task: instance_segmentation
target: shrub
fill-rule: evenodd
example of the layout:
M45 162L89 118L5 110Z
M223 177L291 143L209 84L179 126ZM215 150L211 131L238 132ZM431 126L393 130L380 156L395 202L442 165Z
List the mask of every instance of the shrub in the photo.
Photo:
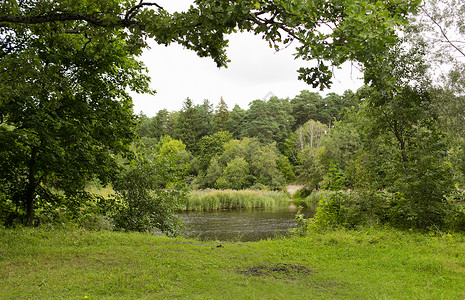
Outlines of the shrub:
M291 235L303 237L301 236L305 236L308 232L309 226L309 219L305 219L304 215L301 211L302 207L299 207L298 211L295 217L296 222L296 226L290 230Z
M318 208L315 216L311 219L309 224L316 229L320 230L338 227L353 228L369 224L378 223L387 221L386 213L388 212L391 194L383 192L362 191L354 192L343 192L339 191L334 193L326 194L319 202Z
M310 194L304 198L296 198L294 193L293 201L296 206L308 207L310 206L312 207L316 205L322 198L332 194L336 193L336 191L324 190L317 190L319 191L314 191Z
M113 185L117 196L113 200L116 207L113 212L113 220L115 224L115 229L133 231L150 231L156 228L167 234L173 235L177 235L181 225L181 221L173 212L181 208L187 193L185 184L182 180L181 174L182 170L177 163L176 157L164 156L157 156L147 157L140 154L120 175Z
M388 224L396 228L436 231L441 230L461 231L465 230L465 208L461 205L452 205L446 202L431 202L428 207L420 207L420 203L409 201L399 195L380 191L361 190L363 191L341 192L328 193L323 196L319 202L316 214L310 221L309 226L319 230L329 229L338 227L351 228L355 228L361 226L375 224Z
M302 199L307 197L311 194L312 194L313 189L307 187L303 187L295 192L293 196L293 199Z
M88 230L97 231L104 230L108 231L112 231L114 227L113 221L110 217L94 213L86 213L79 219L79 223L80 227L81 227Z

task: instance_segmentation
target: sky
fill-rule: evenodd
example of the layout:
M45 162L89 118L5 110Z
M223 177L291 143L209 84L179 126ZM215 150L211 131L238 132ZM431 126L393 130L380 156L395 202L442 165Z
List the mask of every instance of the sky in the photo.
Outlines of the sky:
M271 94L281 98L293 98L303 90L321 92L298 79L297 71L300 67L309 66L309 62L300 61L294 59L295 48L292 44L288 47L277 52L268 46L268 42L250 33L238 33L229 36L228 57L231 61L227 68L218 68L211 58L199 58L195 52L185 49L181 45L173 44L167 47L153 43L149 43L151 49L146 49L140 59L144 62L151 78L151 87L157 91L155 95L132 94L134 103L134 110L136 114L143 113L151 118L160 110L177 111L181 109L184 101L188 97L196 104L201 104L206 98L216 107L222 97L230 110L237 104L244 109L248 109L248 104L254 100L263 99ZM340 70L334 70L333 87L320 93L324 95L331 91L340 94L349 89L355 90L362 85L361 74L356 68L347 64ZM163 7L169 11L187 9L192 1L186 0L169 1L156 1Z

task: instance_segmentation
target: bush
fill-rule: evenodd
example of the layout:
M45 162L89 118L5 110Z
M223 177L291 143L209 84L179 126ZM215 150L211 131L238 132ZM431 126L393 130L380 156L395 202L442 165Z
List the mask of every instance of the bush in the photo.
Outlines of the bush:
M390 194L383 192L360 191L356 192L339 192L328 194L320 200L316 214L310 221L309 225L319 230L328 229L339 227L354 228L365 225L377 223L383 223L387 221L387 216L386 214L389 210L390 198Z
M461 205L457 205L459 206L454 206L451 210L447 219L446 225L448 230L453 231L460 232L464 232L465 230L465 207Z
M307 187L303 187L295 192L293 196L293 199L303 199L307 197L311 194L312 194L313 189Z
M94 213L85 213L79 220L79 226L87 230L97 231L104 230L108 231L112 231L114 227L113 221L110 217Z
M116 207L112 215L116 229L131 231L151 231L156 228L167 234L173 235L177 235L181 226L181 220L175 215L174 211L181 209L183 203L187 195L187 190L181 175L182 170L177 163L177 159L169 156L156 156L148 157L140 154L120 175L113 185L117 195L113 200Z
M309 219L305 219L304 215L301 211L302 207L299 207L298 211L295 217L296 223L296 227L291 229L290 231L291 235L297 236L301 237L306 235L308 233L309 225Z
M376 224L387 224L393 227L401 229L411 229L433 231L449 230L450 231L465 231L465 208L461 205L455 205L445 202L431 202L428 207L420 207L420 205L412 201L408 201L400 196L380 191L375 192L371 191L362 191L340 192L328 193L323 196L319 202L316 214L309 222L309 226L319 230L329 229L341 227L352 229L362 226Z
M324 190L317 190L319 191L314 191L310 194L304 198L296 198L294 194L293 200L294 204L298 206L307 207L313 207L318 204L321 199L328 196L333 194L337 192L336 191Z

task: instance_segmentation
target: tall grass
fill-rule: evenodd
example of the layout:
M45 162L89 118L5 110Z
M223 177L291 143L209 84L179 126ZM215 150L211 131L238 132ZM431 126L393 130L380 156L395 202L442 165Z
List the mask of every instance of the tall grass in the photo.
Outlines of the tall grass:
M199 190L191 192L185 205L185 210L207 210L230 209L253 208L257 208L276 207L277 202L286 201L289 199L289 195L283 192L269 191L243 190L215 190L210 189L206 190Z

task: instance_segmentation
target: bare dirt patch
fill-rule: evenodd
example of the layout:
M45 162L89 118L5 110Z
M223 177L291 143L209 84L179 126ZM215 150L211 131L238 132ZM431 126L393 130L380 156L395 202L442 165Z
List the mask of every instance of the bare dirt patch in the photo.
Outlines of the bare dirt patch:
M306 276L316 272L304 266L297 265L293 264L278 264L274 265L266 266L268 265L254 266L249 268L245 270L238 272L247 276L272 277L278 279L295 279L299 277Z
M289 185L287 186L287 190L290 194L292 199L293 196L297 191L298 190L304 187L300 185Z

